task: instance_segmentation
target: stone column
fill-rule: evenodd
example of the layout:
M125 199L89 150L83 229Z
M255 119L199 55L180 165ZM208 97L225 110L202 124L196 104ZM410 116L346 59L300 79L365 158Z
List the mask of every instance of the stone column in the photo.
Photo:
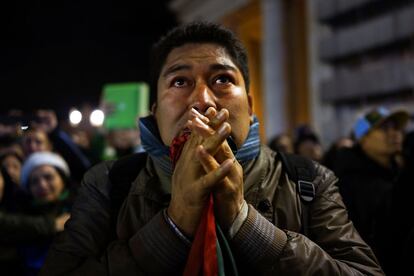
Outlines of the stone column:
M285 74L285 55L283 31L284 18L283 13L283 0L261 0L263 26L262 61L263 71L263 95L265 111L264 116L265 120L266 138L269 139L275 135L287 130L288 125L287 118L286 102L287 86Z

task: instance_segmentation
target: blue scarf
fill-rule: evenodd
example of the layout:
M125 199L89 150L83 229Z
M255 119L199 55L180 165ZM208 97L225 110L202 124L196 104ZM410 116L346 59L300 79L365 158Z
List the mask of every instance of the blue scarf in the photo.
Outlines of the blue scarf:
M169 157L169 147L163 144L158 129L155 119L151 114L150 116L144 117L139 120L139 126L142 145L144 149L152 158L156 164L158 166L169 175L173 174L172 163ZM241 148L237 149L231 137L230 136L227 140L233 151L233 153L238 161L242 165L258 156L260 149L259 123L256 117L254 117L254 121L250 126L249 132L246 140Z

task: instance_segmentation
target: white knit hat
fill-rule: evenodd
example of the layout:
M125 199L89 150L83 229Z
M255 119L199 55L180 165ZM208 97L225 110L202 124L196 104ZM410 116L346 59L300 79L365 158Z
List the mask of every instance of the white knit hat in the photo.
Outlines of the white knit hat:
M60 155L50 152L37 152L30 155L28 159L24 163L21 172L21 176L20 180L23 187L26 188L28 184L30 175L34 169L40 166L45 165L50 165L59 169L68 177L70 176L70 171L68 166L66 162Z

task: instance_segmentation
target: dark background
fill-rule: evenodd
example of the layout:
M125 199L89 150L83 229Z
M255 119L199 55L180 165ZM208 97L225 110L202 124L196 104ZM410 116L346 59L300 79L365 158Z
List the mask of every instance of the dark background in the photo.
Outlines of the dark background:
M17 1L0 4L0 114L10 109L21 109L26 112L39 108L50 108L55 110L60 118L66 116L71 107L79 107L84 104L98 105L103 84L117 82L148 81L149 51L152 44L170 28L176 25L175 17L168 9L166 0L139 1L76 0L40 1Z

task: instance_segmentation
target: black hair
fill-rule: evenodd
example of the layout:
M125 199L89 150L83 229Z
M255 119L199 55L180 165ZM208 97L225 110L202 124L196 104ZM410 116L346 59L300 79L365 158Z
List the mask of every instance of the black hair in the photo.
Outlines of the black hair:
M293 143L292 139L290 135L286 133L280 133L272 138L268 143L268 145L271 149L275 151L280 151L285 152L286 150L286 148L282 145L280 143L283 137L287 137L291 142L292 148L293 150Z
M193 22L188 24L176 27L169 31L165 36L161 37L159 41L153 45L151 56L150 84L152 93L151 94L151 104L157 101L157 82L163 66L170 52L174 49L189 43L212 43L217 44L225 48L225 49L241 72L245 82L247 93L249 90L249 85L250 81L249 77L247 51L241 42L232 31L218 24L207 22Z

